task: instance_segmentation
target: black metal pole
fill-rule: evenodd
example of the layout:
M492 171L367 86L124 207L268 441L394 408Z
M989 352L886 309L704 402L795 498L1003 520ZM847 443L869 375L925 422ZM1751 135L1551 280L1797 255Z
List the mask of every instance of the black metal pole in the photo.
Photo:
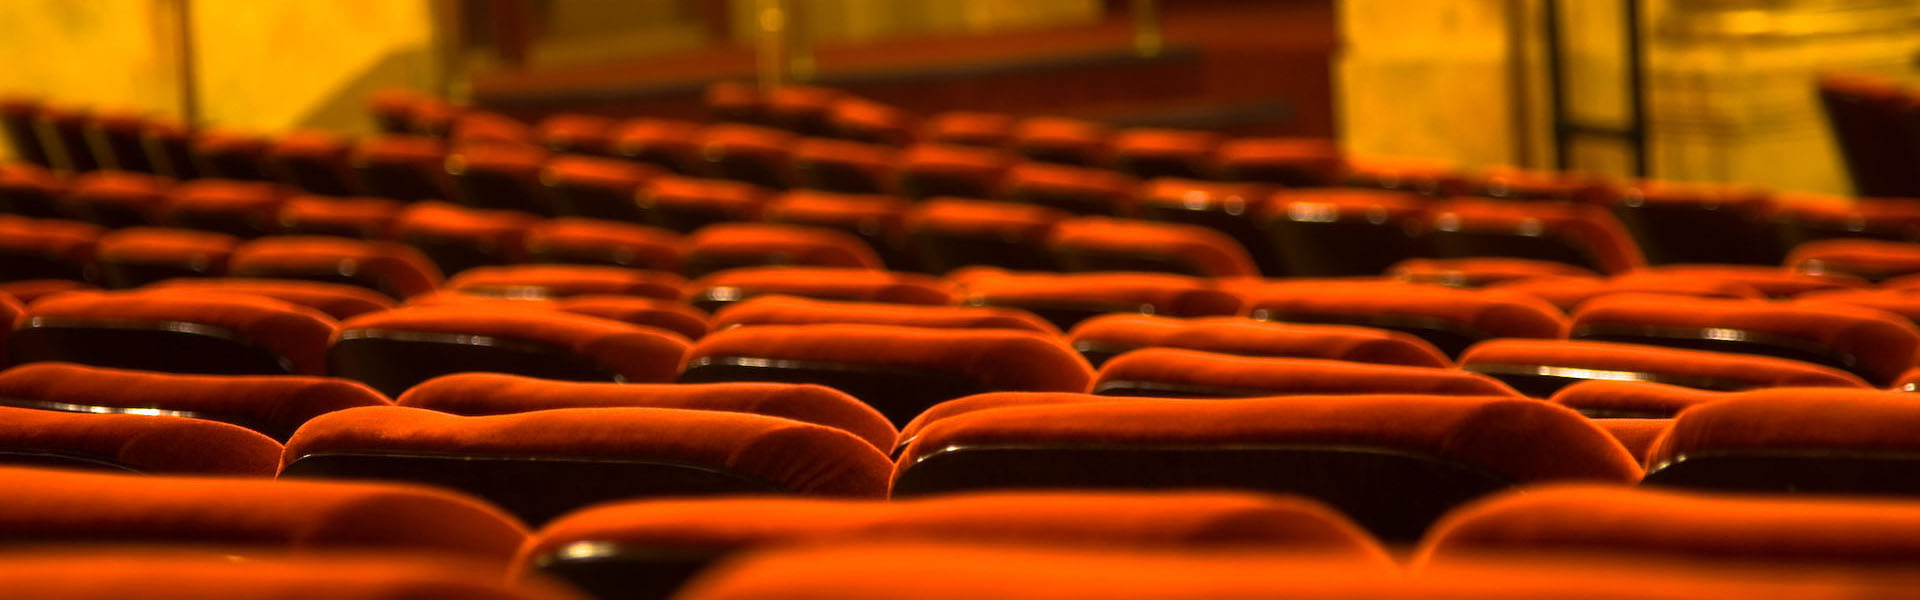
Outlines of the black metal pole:
M1649 141L1650 131L1648 116L1649 110L1646 84L1644 36L1642 28L1642 0L1624 0L1625 11L1623 26L1625 34L1629 103L1629 134L1634 156L1634 174L1642 179L1650 175Z
M197 88L192 18L192 0L176 0L178 28L178 84L180 88L180 101L181 121L190 128L199 122L199 112Z
M1549 85L1549 106L1554 152L1554 163L1557 169L1565 170L1570 167L1570 144L1565 98L1565 78L1562 65L1563 54L1559 4L1558 0L1544 0L1542 4L1542 17L1544 28L1545 59Z

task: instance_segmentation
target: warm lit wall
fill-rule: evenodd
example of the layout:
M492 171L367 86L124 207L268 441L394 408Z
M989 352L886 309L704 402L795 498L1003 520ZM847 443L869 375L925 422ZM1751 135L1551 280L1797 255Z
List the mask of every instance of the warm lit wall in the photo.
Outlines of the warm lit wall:
M179 98L175 69L174 0L8 0L0 3L0 65L0 94L33 96L52 102L74 106L101 107L170 116L177 114ZM0 153L12 151L1 147Z
M329 0L317 2L265 2L258 0L196 0L192 1L202 119L208 123L266 132L306 127L340 130L368 130L362 99L369 90L387 87L429 88L435 81L437 64L432 49L433 19L428 0Z
M1344 47L1335 65L1340 134L1348 150L1354 154L1440 158L1466 165L1505 164L1517 161L1507 82L1506 0L1340 0L1339 13Z

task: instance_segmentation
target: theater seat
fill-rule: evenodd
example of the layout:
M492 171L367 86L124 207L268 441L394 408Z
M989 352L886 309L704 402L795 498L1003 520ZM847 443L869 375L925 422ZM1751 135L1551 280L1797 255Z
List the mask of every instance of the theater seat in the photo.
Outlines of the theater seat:
M272 146L272 141L264 135L243 131L214 129L194 131L190 144L193 161L199 174L204 177L246 181L268 181L267 158Z
M917 124L913 116L900 109L881 103L848 96L836 100L831 107L827 116L828 131L835 137L866 143L899 146L908 144L914 141Z
M536 129L513 117L489 111L468 109L455 115L448 130L443 137L453 146L466 147L480 146L542 148Z
M1274 323L1235 317L1208 317L1184 319L1144 314L1115 314L1090 318L1076 325L1068 334L1068 342L1097 367L1116 355L1143 348L1177 348L1246 356L1309 358L1422 367L1447 368L1453 363L1426 341L1405 333L1363 327Z
M792 144L791 168L794 187L852 194L876 194L892 190L895 150L887 146L842 140L818 138L804 138Z
M775 417L729 412L659 408L570 408L501 415L466 417L407 407L366 407L335 412L310 421L288 443L281 476L413 481L460 490L491 500L531 524L538 524L585 505L626 498L754 493L876 498L886 496L889 464L884 454L853 434L838 429Z
M67 182L49 170L32 164L16 163L12 164L0 164L0 213L38 218L48 218L60 216L58 202L66 194Z
M1646 295L1617 295L1590 301L1572 316L1568 334L1570 339L1621 342L1764 355L1803 361L1850 371L1876 385L1887 385L1920 359L1920 330L1904 317L1872 309L1826 303L1781 303L1747 300L1728 300Z
M540 221L525 230L524 244L528 257L533 262L625 267L673 272L679 269L683 247L681 237L669 231L638 224L582 218L559 218Z
M296 196L287 200L280 208L277 222L283 235L322 235L375 240L389 239L393 225L402 209L398 202L382 198L356 197Z
M103 366L183 373L226 374L321 374L324 370L323 357L327 339L334 334L336 322L320 311L264 297L239 294L192 295L78 291L42 298L29 307L27 318L8 340L9 354L16 362L61 361Z
M482 209L518 211L547 216L560 214L539 180L549 156L545 149L536 145L516 143L467 143L454 147L446 156L443 169L455 186L457 200L463 205Z
M607 156L611 153L612 132L617 123L614 119L598 115L575 113L556 113L540 120L535 126L537 136L543 145L553 152Z
M122 471L157 474L195 474L271 478L277 471L281 445L267 436L235 425L168 414L86 413L0 406L0 463L22 466L93 471Z
M1004 173L1013 161L1003 152L996 149L934 143L923 143L907 147L898 156L895 171L897 177L896 188L900 194L915 200L944 196L981 199L998 197Z
M839 89L808 85L784 84L773 89L764 96L765 117L770 124L792 132L804 135L826 135L830 130L830 114L835 103L849 95Z
M557 311L606 319L665 330L690 340L704 336L708 330L706 313L678 301L625 295L585 294L559 298L528 296L490 296L470 294L451 289L411 298L406 302L406 306L489 306L494 309Z
M281 184L212 179L202 179L182 183L169 189L167 202L154 212L153 222L169 226L218 232L245 238L252 238L276 232L279 227L279 212L291 192Z
M958 330L859 324L822 324L743 327L713 332L689 349L678 382L759 381L820 384L844 391L875 407L896 424L904 424L925 408L943 400L990 391L1083 391L1092 377L1092 369L1067 346L1051 336L1023 331L991 329Z
M624 121L615 127L612 150L615 156L656 166L681 175L691 175L701 172L698 139L703 126L694 122L649 118L637 118Z
M1074 487L1144 489L1223 488L1296 493L1326 501L1387 542L1413 540L1445 511L1466 501L1513 486L1552 481L1589 481L1628 484L1638 480L1641 469L1618 442L1571 410L1526 398L1398 395L1298 396L1222 401L1139 399L997 408L953 416L929 423L905 450L895 471L895 497L964 490Z
M1247 251L1231 237L1204 226L1095 217L1082 217L1058 222L1050 233L1047 246L1061 270L1070 272L1109 271L1163 272L1215 278L1257 277L1261 272Z
M945 281L924 275L867 269L788 267L752 267L721 271L693 280L685 287L683 297L696 307L711 312L730 303L766 294L780 294L817 299L916 305L944 305L952 302L952 287Z
M647 181L664 173L662 168L629 160L611 159L584 156L560 155L548 161L540 173L540 180L558 215L640 223L645 217L636 204L635 193Z
M39 298L68 291L97 289L92 285L78 281L58 279L31 279L0 282L0 293L9 296L23 306L31 303ZM23 307L20 312L24 312Z
M1794 297L1794 303L1829 304L1838 304L1878 310L1904 317L1920 324L1920 294L1915 294L1903 289L1874 289L1872 290L1843 290L1810 292Z
M171 180L157 176L121 171L98 171L74 177L66 196L60 200L59 211L66 217L110 228L118 228L151 224L156 213L167 201L166 192L174 185Z
M1006 174L1004 198L1010 201L1049 207L1081 215L1098 216L1129 216L1133 213L1138 182L1129 177L1108 170L1029 162L1013 166Z
M1236 292L1246 303L1255 319L1286 322L1355 325L1400 331L1423 338L1450 356L1457 356L1470 345L1488 339L1508 337L1533 338L1560 338L1566 321L1556 308L1538 299L1524 295L1482 290L1470 290L1380 281L1284 281L1239 287Z
M371 551L406 551L506 563L526 538L526 529L505 512L472 498L416 485L280 481L176 476L165 477L0 467L0 483L11 491L0 499L0 539L14 544L89 543L222 546L269 555L282 552Z
M0 326L5 328L0 330L0 367L11 365L12 361L8 355L4 346L6 339L12 332L25 319L26 311L24 303L7 294L4 290L0 290Z
M1860 278L1846 275L1798 273L1779 267L1736 265L1669 265L1652 267L1621 276L1622 280L1643 276L1666 276L1738 283L1753 287L1769 298L1787 298L1814 291L1858 289L1870 287L1870 283Z
M1548 400L1569 407L1599 421L1611 419L1670 419L1688 407L1734 396L1730 393L1640 380L1588 380L1571 384L1554 393ZM1808 384L1788 383L1780 387L1854 387L1850 386L1819 386L1816 382Z
M712 224L734 221L754 221L759 219L764 205L772 194L770 190L743 182L671 176L661 176L648 181L636 194L635 200L648 224L686 234Z
M484 600L582 600L584 596L543 578L511 583L501 581L498 564L425 556L402 551L260 555L238 558L230 551L207 549L66 549L17 550L0 557L0 585L21 597L45 600L96 600L121 597L184 598L216 597L233 600L268 600L292 598L311 600L368 600L421 597Z
M1605 180L1586 173L1548 170L1537 170L1506 166L1496 166L1477 173L1474 181L1479 187L1473 194L1495 199L1526 201L1572 202L1605 205L1611 205L1619 201L1622 192Z
M793 160L792 149L799 138L789 131L742 124L717 124L702 130L698 137L699 155L704 162L701 172L706 176L736 181L774 189L784 189L790 185L790 168Z
M356 193L349 165L352 148L349 142L330 132L313 130L290 132L273 141L265 156L267 170L273 179L299 188L309 193L330 196L349 196Z
M1568 385L1588 380L1645 381L1709 390L1738 390L1758 387L1797 386L1868 387L1857 375L1832 367L1795 360L1747 354L1598 341L1566 340L1500 339L1477 343L1460 356L1460 368L1500 379L1531 396L1547 398Z
M454 200L453 186L446 176L443 165L446 148L443 141L430 137L406 135L384 135L360 140L355 144L349 161L359 189L368 195L406 202L425 200Z
M930 142L946 144L995 148L1003 147L1010 141L1015 123L1013 116L998 113L963 111L946 111L929 116L924 123L923 136Z
M1490 498L1449 515L1423 544L1415 561L1430 563L1468 560L1488 555L1573 555L1586 560L1626 559L1808 568L1817 567L1857 569L1910 567L1920 535L1920 511L1912 503L1881 499L1741 494L1713 494L1564 484Z
M552 379L590 381L661 382L671 380L687 344L677 333L601 318L560 312L534 311L486 305L463 306L417 306L367 314L344 321L326 353L329 374L365 382L392 397L420 382L444 374L472 371L511 373Z
M304 280L353 285L377 291L394 298L403 298L432 291L440 284L440 270L418 251L409 246L391 242L357 240L324 236L278 236L252 241L239 246L230 257L228 271L231 276Z
M1055 225L1069 215L1055 208L1017 203L980 201L952 198L938 198L919 203L904 217L907 242L914 261L922 271L938 274L969 266L988 266L1020 270L1051 270L1055 263L1046 250L1046 244Z
M681 271L689 276L697 277L732 268L771 266L791 266L870 269L884 269L884 264L875 251L855 236L831 229L768 223L725 223L705 226L686 237L687 248Z
M1111 139L1114 166L1117 170L1144 179L1171 177L1194 179L1207 179L1213 175L1216 148L1225 139L1218 133L1205 131L1147 128L1132 128L1119 131Z
M877 410L842 392L818 385L761 383L671 384L625 384L562 382L491 373L461 373L435 378L410 389L398 399L398 405L466 416L500 415L563 408L643 407L748 413L821 425L852 433L882 451L890 450L898 433Z
M601 266L536 264L476 268L465 271L449 279L444 286L448 289L470 294L507 297L537 297L556 298L590 294L635 296L671 300L678 299L684 280L671 273Z
M1246 356L1175 348L1149 348L1123 353L1103 363L1088 391L1097 395L1178 398L1230 398L1287 395L1382 394L1386 393L1494 396L1520 394L1491 377L1453 369L1376 364L1306 358Z
M1848 238L1906 242L1920 241L1920 204L1910 199L1892 198L1857 198L1845 196L1797 193L1776 193L1773 218L1780 234L1783 247L1789 249L1810 241Z
M1345 160L1336 143L1329 139L1303 138L1241 138L1221 142L1217 155L1218 168L1223 178L1235 181L1271 183L1293 188L1327 187L1339 184L1345 176Z
M53 219L32 219L0 214L0 280L13 281L49 279L82 282L98 282L98 271L93 261L98 240L107 230L93 224Z
M441 202L419 202L410 206L397 217L394 229L396 239L416 248L434 262L442 272L452 275L473 267L523 262L525 258L524 237L528 228L540 221L532 214L513 211L472 209Z
M1062 117L1036 116L1022 119L1012 127L1010 142L1014 150L1030 161L1085 167L1103 166L1108 163L1110 151L1108 145L1112 132L1106 126L1096 122Z
M913 266L912 258L906 254L905 216L910 206L905 200L896 196L876 194L849 194L804 190L795 190L777 197L766 205L763 216L767 222L830 229L856 236L877 252L889 269L904 270Z
M1920 421L1920 409L1905 392L1823 388L1786 388L1741 392L1735 397L1699 404L1681 411L1669 433L1655 447L1647 462L1646 485L1725 491L1891 495L1912 496L1920 493L1920 468L1914 460L1916 445L1911 432Z
M1647 418L1607 417L1591 419L1593 423L1605 431L1627 449L1637 464L1644 464L1658 440L1672 427L1672 418Z
M792 296L768 295L733 303L715 313L710 322L712 330L723 330L738 327L774 325L849 324L888 325L940 329L1003 329L1034 332L1049 335L1060 335L1059 329L1039 317L1017 309L982 307L923 306L865 302L827 301Z
M1275 273L1290 277L1374 276L1385 272L1392 264L1421 253L1421 230L1426 209L1424 200L1408 192L1330 188L1282 190L1272 194L1256 209L1254 217L1262 226L1271 245L1248 250L1272 255Z
M227 293L257 295L315 309L339 320L362 314L394 308L394 300L377 292L356 286L297 280L228 277L224 278L184 278L159 281L140 288L143 293L162 293L173 292L188 294Z
M1439 258L1514 257L1562 262L1606 274L1617 274L1643 266L1647 262L1626 229L1610 214L1598 206L1586 204L1465 199L1452 199L1431 207L1426 228L1432 252Z
M1275 242L1267 231L1254 221L1263 200L1271 193L1265 186L1249 184L1217 183L1171 178L1149 180L1141 189L1135 208L1135 215L1142 219L1186 224L1215 230L1235 241L1258 267L1258 272L1279 276L1281 267L1272 252Z
M49 410L144 413L149 411L235 424L283 440L308 419L327 412L359 406L389 405L391 401L364 385L344 380L304 376L221 376L187 375L95 367L64 363L30 363L0 372L0 396L6 405Z
M1794 247L1785 260L1787 268L1806 273L1851 275L1875 282L1920 273L1920 244L1858 239L1838 239L1810 242Z
M1592 271L1563 263L1515 258L1487 258L1435 259L1416 258L1399 261L1385 271L1388 278L1408 282L1470 288L1486 287L1504 283L1522 283L1527 281L1547 279L1564 280L1599 280L1600 276Z
M961 495L886 503L798 498L760 498L626 502L587 509L551 522L530 542L519 563L530 570L554 575L603 597L666 598L683 582L719 561L751 551L808 544L857 542L864 540L912 540L1146 550L1299 552L1324 558L1389 564L1386 556L1369 537L1335 511L1303 498L1232 493L1017 492Z
M218 276L225 272L229 255L240 242L232 236L214 232L148 227L131 227L102 235L95 251L101 283L108 288L131 288L174 277L199 277Z
M1636 272L1608 279L1580 277L1539 277L1492 284L1486 289L1530 295L1546 301L1571 314L1591 299L1620 294L1656 294L1711 298L1762 300L1766 296L1750 285L1736 281L1652 272Z
M1069 329L1085 319L1108 313L1152 314L1179 317L1219 316L1240 314L1242 305L1239 299L1204 279L1168 274L1126 273L1098 273L1064 274L979 271L953 278L960 288L958 303L974 306L993 306L1023 309L1045 318L1062 329Z
M1633 234L1651 264L1708 263L1765 265L1778 263L1784 249L1778 247L1777 236L1770 221L1772 198L1763 191L1732 186L1651 181L1643 181L1628 186L1612 207L1613 211Z

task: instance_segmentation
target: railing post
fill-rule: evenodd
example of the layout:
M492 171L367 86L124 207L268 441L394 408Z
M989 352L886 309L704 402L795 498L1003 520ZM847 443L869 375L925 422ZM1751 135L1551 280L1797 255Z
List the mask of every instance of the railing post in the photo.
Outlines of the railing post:
M1136 54L1145 57L1159 56L1163 48L1164 41L1157 0L1132 0L1130 14L1133 30L1133 44Z

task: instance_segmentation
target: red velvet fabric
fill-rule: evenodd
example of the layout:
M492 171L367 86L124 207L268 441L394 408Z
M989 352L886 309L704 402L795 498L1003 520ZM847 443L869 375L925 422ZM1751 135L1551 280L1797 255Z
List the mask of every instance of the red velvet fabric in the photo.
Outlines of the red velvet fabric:
M1093 208L1105 207L1102 213L1123 216L1132 214L1139 182L1130 177L1111 170L1070 166L1036 162L1028 162L1014 165L1006 174L1006 198L1031 197L1070 198L1081 206Z
M1125 382L1201 388L1212 391L1237 391L1246 396L1295 394L1308 395L1401 393L1454 395L1519 396L1518 392L1490 377L1460 370L1287 357L1251 357L1173 348L1150 348L1124 353L1107 361L1099 370L1091 389L1097 391L1105 385Z
M1118 255L1135 255L1172 260L1189 268L1194 275L1218 278L1257 277L1259 272L1250 255L1236 240L1214 229L1195 225L1095 217L1084 217L1061 221L1053 229L1048 239L1048 249L1057 255L1079 253Z
M1390 278L1416 283L1438 284L1459 287L1481 287L1510 282L1517 283L1542 279L1598 280L1600 276L1584 268L1557 262L1505 257L1484 257L1480 258L1434 259L1419 258L1404 260L1393 265L1386 272Z
M1276 191L1265 199L1261 208L1269 219L1286 219L1305 222L1365 221L1378 224L1395 223L1407 223L1424 214L1426 204L1420 198L1403 192L1344 188L1294 189Z
M1881 280L1920 273L1920 244L1861 239L1832 239L1807 242L1795 247L1789 254L1785 262L1787 266L1798 271L1813 273L1837 273L1857 276L1872 280Z
M156 209L156 223L178 225L195 218L215 217L224 219L237 218L262 231L271 231L277 228L279 211L291 194L291 190L278 184L212 179L186 181L169 189L165 204Z
M55 279L35 279L6 282L0 282L0 293L9 296L23 305L31 303L39 298L63 292L70 291L94 289L92 285L78 281Z
M1631 454L1636 461L1644 464L1658 438L1663 435L1672 425L1672 418L1597 418L1591 420L1622 444Z
M770 192L758 186L740 182L684 177L668 175L654 178L641 187L635 199L643 209L694 209L728 215L734 220L745 221L758 220Z
M1636 379L1644 375L1672 378L1675 383L1690 383L1703 379L1722 384L1733 383L1753 387L1794 386L1868 387L1858 376L1834 368L1786 359L1753 355L1672 348L1635 344L1572 340L1499 339L1478 343L1461 355L1460 364L1463 369L1494 372L1517 368L1528 370L1535 368L1568 369L1590 373L1595 378Z
M1695 264L1691 265L1667 265L1650 267L1626 276L1630 278L1642 273L1676 277L1733 282L1748 285L1773 298L1786 298L1813 291L1852 289L1869 287L1869 283L1857 277L1837 274L1819 275L1792 272L1779 267Z
M658 408L563 408L502 415L467 417L407 407L365 407L331 413L308 422L288 443L284 461L288 463L310 454L353 451L428 452L480 456L543 457L668 460L751 475L802 495L878 498L886 496L890 463L884 454L854 434L834 428L775 417L731 412Z
M604 116L575 113L557 113L541 119L535 126L538 137L547 147L557 152L577 152L593 154L606 154L610 152L611 133L616 124L615 120Z
M623 121L615 127L612 148L615 154L635 156L645 152L658 152L673 157L679 166L690 167L697 158L697 140L703 127L700 123L657 118L635 118Z
M440 283L441 275L437 267L417 250L403 244L318 236L282 236L264 238L243 244L230 256L229 273L234 276L253 277L297 276L346 272L374 279L404 296L411 296L433 291Z
M717 311L709 322L713 330L744 326L826 324L871 324L943 329L1004 329L1028 331L1050 335L1059 335L1060 331L1047 321L1021 310L990 307L919 306L879 303L824 301L792 296L761 296L732 304Z
M16 597L43 600L101 600L136 597L152 600L183 600L209 598L233 600L340 600L458 598L473 600L586 600L584 595L544 578L510 583L502 581L498 563L426 556L397 550L303 554L256 553L230 547L186 550L118 547L15 550L0 556L0 587Z
M1498 235L1538 237L1545 234L1561 238L1582 251L1602 271L1609 274L1622 273L1645 265L1645 260L1625 227L1603 207L1585 204L1505 201L1470 199L1454 199L1432 207L1430 227L1446 231L1462 231Z
M417 242L453 242L476 247L491 254L496 254L509 261L523 260L525 255L523 241L526 230L541 220L535 215L513 211L472 209L448 203L428 201L412 204L399 215L395 225L395 235L404 241Z
M1056 224L1070 215L1065 212L1054 208L1025 204L957 199L934 199L917 204L905 217L905 227L911 235L975 236L1020 243L1037 247L1043 244Z
M1076 345L1094 344L1104 348L1134 348L1165 347L1250 356L1313 358L1359 362L1442 368L1451 366L1452 362L1429 343L1412 335L1386 330L1351 326L1292 324L1258 321L1237 317L1216 317L1185 319L1148 315L1113 314L1091 318L1076 325L1068 335L1069 342Z
M524 240L528 253L536 257L555 257L561 259L589 258L635 268L677 272L685 249L683 241L675 232L648 226L621 222L579 218L557 218L542 221L527 228Z
M1218 146L1217 160L1222 168L1230 172L1240 169L1253 168L1265 169L1284 168L1296 169L1322 183L1330 185L1339 181L1344 177L1346 157L1333 140L1316 138L1249 137L1226 140Z
M741 299L766 294L784 294L818 299L926 305L942 305L951 303L952 289L947 282L926 275L864 269L787 267L751 267L725 270L696 279L686 285L684 296L690 298L711 297L729 299Z
M185 322L217 327L232 332L240 341L261 347L285 359L296 372L313 375L325 373L324 355L327 341L336 331L336 322L325 314L310 308L261 296L242 294L216 294L194 295L166 293L74 291L45 297L28 307L28 317L70 320L86 323L140 323Z
M1920 406L1908 393L1874 390L1821 388L1776 388L1733 393L1718 401L1697 404L1681 411L1669 433L1661 438L1647 460L1648 467L1656 467L1689 455L1738 450L1786 450L1820 452L1911 453L1920 449L1920 440L1911 434L1920 421Z
M338 320L362 314L393 308L397 304L390 298L377 292L349 285L293 280L236 278L177 278L154 283L139 289L149 293L172 292L187 294L200 294L212 292L258 295L318 310Z
M80 222L50 219L32 219L8 215L0 215L0 252L45 257L77 265L92 263L97 241L107 231L97 226Z
M892 179L892 171L897 152L889 146L830 138L803 138L792 144L793 161L796 169L808 169L820 165L832 165L836 168L856 171L868 180L889 189Z
M1125 400L1120 398L1075 392L989 392L949 400L930 406L901 428L895 448L903 449L915 440L928 425L945 418L995 408L1015 406L1111 402Z
M1004 146L1009 141L1015 121L1011 115L996 113L958 111L947 111L932 115L925 121L923 134L928 141L937 143L997 147Z
M742 327L714 332L696 343L686 356L689 362L703 358L748 357L902 368L951 373L979 383L985 389L999 391L1083 391L1094 373L1082 357L1055 337L1024 331L993 329L960 330L853 324Z
M860 232L866 235L875 236L894 244L900 243L904 234L904 220L910 204L898 197L887 195L847 194L807 190L794 190L779 196L767 205L764 216L770 222L821 227Z
M719 260L729 264L749 260L770 265L784 265L881 269L885 266L874 251L863 241L853 235L830 229L804 226L763 223L721 223L704 227L687 237L687 261Z
M1109 152L1108 143L1112 133L1108 127L1098 122L1070 118L1046 116L1035 116L1022 119L1015 124L1011 132L1011 143L1017 151L1030 156L1041 153L1058 156L1062 155L1076 157L1081 164L1101 165L1106 163Z
M1182 317L1214 316L1240 314L1242 305L1240 300L1204 279L1168 274L1131 273L1097 273L1063 274L1030 272L974 271L963 276L957 275L953 278L960 287L960 301L964 304L1023 308L1066 307L1106 307L1115 312L1143 312L1140 307L1150 307L1152 314Z
M468 143L459 144L448 153L445 163L445 172L457 178L474 173L482 173L515 178L526 183L534 182L549 157L547 150L542 147L521 142L511 143Z
M388 237L401 209L401 204L388 199L364 197L343 198L319 196L295 196L282 205L278 216L281 227L289 232L312 233L350 232L356 236L369 239L383 239Z
M1168 129L1139 127L1120 130L1111 137L1112 150L1117 160L1142 159L1146 158L1187 160L1200 165L1211 165L1216 149L1225 139L1221 134L1209 131Z
M86 214L92 210L92 206L100 205L135 211L149 217L167 202L166 192L173 186L173 181L164 177L121 171L96 171L72 178L68 195L59 201L63 213L75 215Z
M462 373L435 378L409 389L398 400L399 405L468 416L498 415L561 408L646 407L748 413L795 420L835 428L854 434L882 451L891 449L898 433L882 414L861 401L835 389L817 385L771 383L633 384L562 382L495 373Z
M1241 287L1236 291L1255 315L1267 313L1283 319L1285 314L1335 318L1417 318L1438 320L1489 337L1557 338L1562 336L1565 321L1558 309L1542 300L1525 295L1493 291L1459 289L1384 281L1274 280L1269 284Z
M174 416L130 414L98 414L4 407L0 411L0 450L65 455L109 461L144 472L160 474L211 474L270 478L276 474L281 445L265 435L235 425L199 419Z
M1141 205L1154 204L1178 210L1206 210L1226 213L1232 215L1255 213L1270 192L1268 186L1259 184L1227 183L1163 177L1148 181L1141 188L1139 201Z
M218 376L188 375L96 367L64 363L30 363L0 372L0 397L23 400L130 409L158 409L168 411L182 411L225 421L236 421L266 429L263 433L290 431L318 414L354 407L391 404L387 398L361 383L341 379L305 376Z
M967 145L952 145L940 143L922 143L907 147L898 155L896 170L902 177L923 174L972 180L987 189L997 189L1007 168L1014 162L1007 154L998 150ZM936 141L940 139L938 135L932 136Z
M1589 300L1614 294L1635 293L1669 294L1686 296L1743 299L1764 299L1764 295L1752 286L1741 282L1653 272L1635 272L1605 280L1580 277L1542 277L1491 284L1489 289L1532 295L1547 301L1566 312L1572 312Z
M529 265L478 267L468 269L447 280L445 288L473 294L500 296L565 297L587 294L613 294L673 300L679 298L679 289L686 281L674 273L592 265L535 264Z
M1878 310L1842 305L1805 303L1788 304L1749 300L1721 300L1672 296L1618 295L1590 301L1572 316L1571 332L1592 326L1633 326L1681 329L1722 329L1794 340L1848 355L1858 362L1856 369L1878 385L1886 385L1920 361L1920 329L1907 319Z
M555 311L614 320L673 332L689 340L701 338L708 331L707 316L704 312L676 301L620 295L585 294L563 298L552 298L532 296L494 296L478 295L450 290L444 290L408 299L406 306L457 308L462 307L478 307L484 310L520 310Z
M916 124L913 116L892 106L855 97L842 97L830 107L827 117L829 128L842 137L897 146L911 143L915 137Z
M132 227L113 231L101 236L95 250L96 258L101 261L126 264L174 266L199 270L212 274L223 273L229 255L240 242L232 236L218 233L184 229L145 227Z
M1589 380L1572 384L1555 393L1549 401L1584 412L1611 413L1635 413L1672 417L1688 407L1733 396L1727 392L1720 392L1642 381ZM1798 388L1805 384L1788 384Z
M672 380L688 344L679 336L667 331L600 318L566 313L500 308L489 305L467 306L414 306L358 316L340 323L341 336L361 331L398 331L477 335L550 345L570 351L622 376L630 382L662 382Z
M555 156L547 162L541 175L543 182L552 187L578 187L597 188L629 196L648 180L662 175L663 171L655 166L628 160L599 158L595 157L563 154Z

